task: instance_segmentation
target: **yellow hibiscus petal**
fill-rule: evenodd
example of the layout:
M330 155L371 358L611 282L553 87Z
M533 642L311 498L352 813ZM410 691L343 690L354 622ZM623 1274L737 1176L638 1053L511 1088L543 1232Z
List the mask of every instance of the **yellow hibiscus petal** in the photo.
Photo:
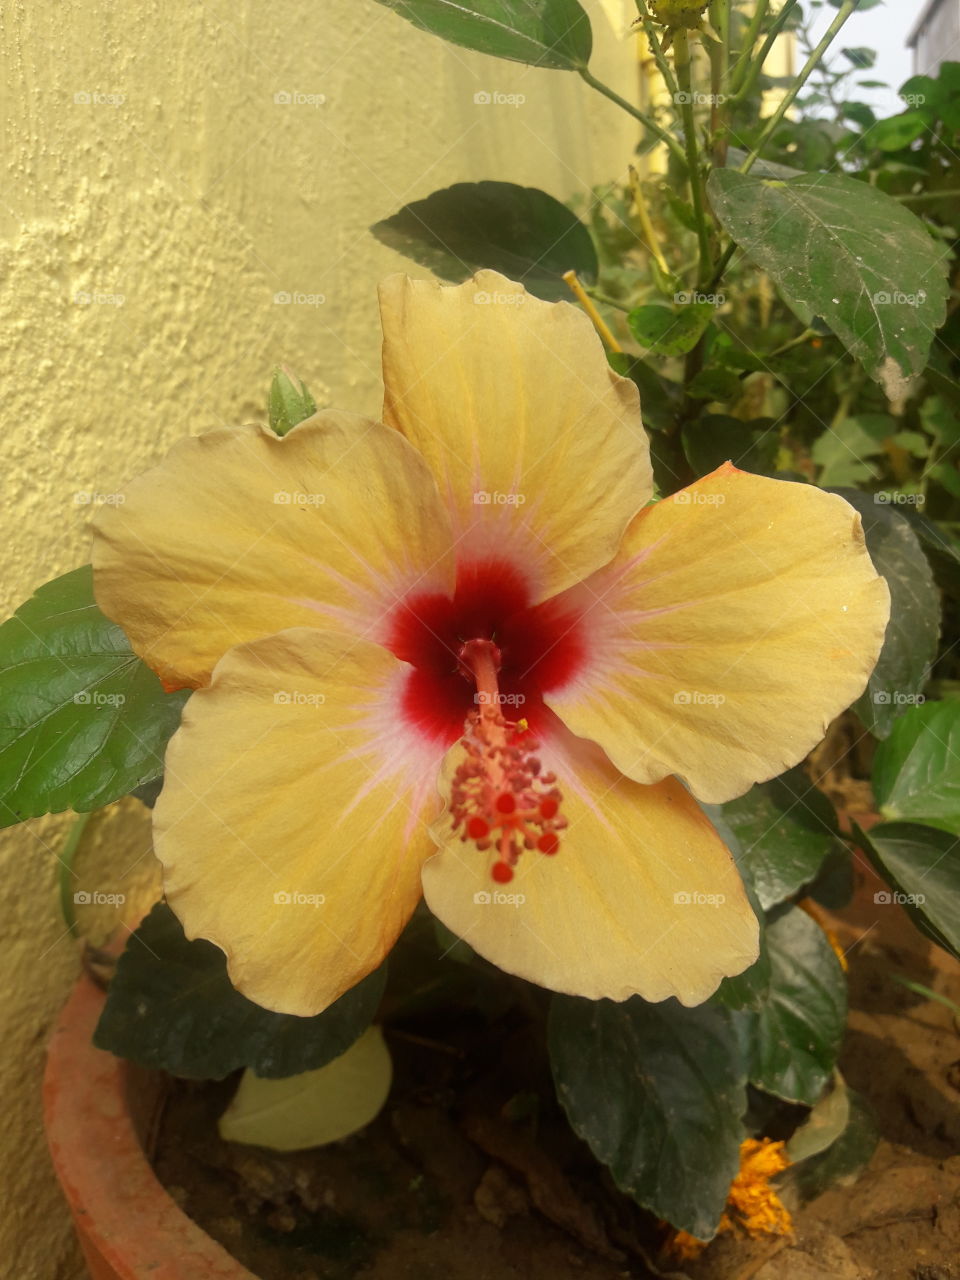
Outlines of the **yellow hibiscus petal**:
M728 463L688 488L648 508L633 523L615 560L562 602L582 615L589 653L574 680L544 697L574 733L598 742L621 771L646 784L676 773L705 802L723 803L800 761L822 736L827 724L862 692L879 654L889 613L889 591L866 551L859 515L843 499L808 485L773 480L737 470Z
M408 590L448 590L452 580L450 529L431 476L414 449L388 427L348 414L325 410L281 438L258 426L219 430L179 442L159 465L128 484L120 505L100 508L94 521L94 576L97 602L106 614L123 626L138 654L170 683L202 684L220 657L235 644L302 624L363 634L380 641L384 615Z
M696 1005L709 998L724 976L742 972L758 955L758 925L729 852L699 807L675 779L648 788L619 775L596 745L576 739L557 725L541 754L546 767L556 772L568 826L553 857L532 851L522 853L513 879L505 885L494 883L490 875L491 855L450 835L449 817L440 818L433 831L443 850L423 868L424 895L430 908L447 927L499 968L557 992L622 1001L635 994L655 1002L675 995L683 1004ZM458 744L444 761L444 793L463 754Z
M420 898L420 865L435 849L428 829L439 808L435 784L441 756L412 735L398 712L407 667L379 646L307 628L297 628L232 649L216 667L211 684L193 695L167 751L165 783L154 813L155 849L164 867L165 894L189 936L209 938L226 953L231 980L242 993L264 1007L305 1017L320 1012L383 961Z
M485 270L455 288L396 274L380 285L383 332L384 421L400 430L426 457L453 516L461 561L503 556L525 566L535 601L548 597L605 564L615 552L626 525L653 492L648 450L635 384L612 373L589 319L569 303L546 303L495 272Z

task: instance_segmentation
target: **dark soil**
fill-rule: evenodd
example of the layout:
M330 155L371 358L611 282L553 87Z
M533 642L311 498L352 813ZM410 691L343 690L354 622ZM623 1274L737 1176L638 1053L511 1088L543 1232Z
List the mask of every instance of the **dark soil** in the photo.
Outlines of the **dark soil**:
M897 906L874 906L871 874L861 869L855 903L831 922L849 950L851 1015L841 1066L848 1083L872 1103L882 1137L872 1161L853 1186L834 1187L795 1214L796 1238L747 1242L719 1239L695 1262L673 1269L662 1261L663 1228L614 1188L607 1175L570 1131L554 1099L536 1014L519 1006L424 1005L391 1018L386 1034L396 1063L391 1100L376 1121L360 1134L332 1147L287 1156L221 1142L215 1123L236 1084L172 1084L154 1160L160 1178L183 1208L262 1280L598 1280L659 1275L717 1280L960 1280L960 1035L950 1010L897 984L898 973L960 1002L960 965L923 940Z

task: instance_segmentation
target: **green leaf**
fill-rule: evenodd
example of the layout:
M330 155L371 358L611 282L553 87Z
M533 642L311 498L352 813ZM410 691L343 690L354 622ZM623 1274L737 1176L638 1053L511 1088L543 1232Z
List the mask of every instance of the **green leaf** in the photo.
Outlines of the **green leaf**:
M659 1217L703 1239L714 1233L739 1164L739 1144L743 1136L742 1115L746 1107L744 1069L736 1036L727 1012L707 1005L686 1009L673 999L653 1005L636 997L622 1004L558 996L552 1002L547 1039L558 1096L575 1131L610 1170L618 1186Z
M843 48L839 51L858 69L870 69L876 61L876 51L867 47L860 46Z
M905 508L903 512L929 559L935 580L942 590L955 597L960 597L960 543L952 533L920 513L914 508Z
M698 476L707 475L729 459L740 469L768 475L774 471L779 442L778 432L772 419L758 419L747 422L723 414L707 414L683 426L682 437L684 451L691 466Z
M747 892L760 924L760 942L758 959L746 970L737 975L725 977L712 997L711 1002L729 1010L760 1009L768 995L772 978L772 969L770 955L766 944L765 925L758 901L750 885L746 884Z
M687 392L691 398L713 401L727 401L737 398L741 393L743 386L741 379L732 371L722 368L703 369L687 384Z
M721 223L751 258L769 274L794 309L819 314L848 349L881 384L890 399L901 399L926 364L933 336L945 318L948 289L945 258L921 221L896 201L864 183L839 174L811 173L785 181L769 181L727 168L713 170L708 187L713 207Z
M743 796L722 806L724 819L735 832L742 851L737 866L754 887L761 907L766 910L797 894L815 879L825 860L835 849L837 838L836 816L830 803L798 766L770 782L756 785Z
M586 67L592 50L592 34L588 16L576 0L377 0L421 29L460 46L499 57L541 67L570 70Z
M677 356L689 352L696 344L710 322L714 309L713 304L697 302L682 305L676 310L654 304L639 306L628 312L627 322L638 343L652 353L658 355Z
M840 1071L834 1070L832 1082L808 1115L806 1119L792 1135L786 1146L786 1152L792 1164L814 1157L827 1149L845 1130L849 1122L851 1109L849 1093Z
M902 905L920 930L954 955L960 955L960 839L951 833L929 826L906 822L891 822L873 827L869 833L857 832L858 841L879 872L895 888L892 894L879 893L874 897L878 905L888 905L891 901Z
M385 965L375 971L316 1017L301 1017L267 1011L240 994L229 982L223 951L204 939L188 941L176 916L165 904L157 904L129 940L108 990L107 1001L94 1036L96 1046L145 1066L190 1079L219 1079L244 1066L262 1077L281 1078L324 1066L347 1050L368 1026L376 1012L386 980Z
M833 1072L844 1031L846 1012L846 986L843 971L823 930L802 910L792 906L768 923L766 935L772 966L771 988L765 1005L757 1012L747 1010L735 1015L749 1056L749 1074L752 1085L783 1100L814 1106Z
M848 1116L846 1125L836 1138L823 1150L807 1158L801 1159L784 1174L783 1183L795 1187L802 1200L806 1201L814 1198L839 1181L851 1181L868 1163L877 1145L879 1136L875 1120L868 1104L860 1094L846 1086L845 1090Z
M923 134L928 127L925 115L918 111L907 111L888 119L878 122L871 131L868 139L871 145L885 152L894 152L908 146Z
M866 460L882 455L884 438L895 430L895 423L886 415L864 415L844 418L836 427L829 427L814 443L811 456L821 469L817 480L821 487L851 485L880 478L881 473L878 467ZM872 419L880 419L889 424L885 432L879 436L873 426Z
M505 182L485 181L477 183L459 183L404 206L398 213L373 225L371 231L381 242L426 267L444 279L461 283L483 267L495 270L524 285L536 296L551 300L571 297L562 275L572 269L588 284L597 276L598 260L588 228L563 204L543 191Z
M263 1079L247 1069L233 1098L219 1122L219 1132L222 1139L280 1151L298 1151L339 1141L362 1129L376 1117L386 1101L392 1080L392 1061L380 1028L370 1026L346 1052L319 1069L282 1079Z
M930 565L908 520L882 499L885 495L864 494L852 489L835 490L861 514L867 548L877 570L886 578L891 594L891 615L880 657L862 697L853 705L864 724L879 738L887 737L896 718L917 702L935 655L940 629L940 602Z
M914 706L896 721L888 738L878 744L873 765L873 788L880 811L885 818L915 820L960 835L960 702L947 700Z
M187 691L166 695L157 676L135 655L122 629L103 615L94 602L91 566L82 567L44 585L0 627L0 702L4 709L0 732L0 828L40 815L71 809L84 813L112 802L161 774L167 741L178 726Z
M304 383L293 374L279 368L274 371L268 395L268 405L269 425L278 436L283 436L292 428L316 413L317 407L314 399Z

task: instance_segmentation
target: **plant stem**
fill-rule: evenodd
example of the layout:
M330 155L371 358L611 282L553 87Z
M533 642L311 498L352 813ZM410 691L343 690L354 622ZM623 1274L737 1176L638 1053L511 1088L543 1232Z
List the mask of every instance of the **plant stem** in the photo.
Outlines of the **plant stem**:
M58 881L61 912L66 926L71 933L76 932L77 924L74 908L73 889L73 862L87 825L93 815L88 812L78 815L70 828L60 856L60 871Z
M648 115L619 95L615 91L592 75L587 67L581 67L578 72L584 81L632 116L664 143L680 162L686 165L686 157L684 151L676 137L665 130Z
M740 173L747 173L758 158L763 147L777 128L811 75L821 61L825 52L857 6L858 0L844 0L837 14L818 44L812 51L800 73L772 116L767 121L753 149L740 167Z
M645 0L636 0L636 4L641 20L642 27L648 41L651 52L658 70L671 99L675 102L678 91L678 85L671 66L665 54L655 26L652 20Z
M639 175L632 164L629 168L630 187L633 200L633 206L638 216L648 249L655 259L663 275L669 275L669 268L662 251L656 231L649 216L645 197L640 185Z
M807 328L800 335L795 337L768 354L765 358L770 359L782 355L799 346L804 345L816 337L820 336L816 330Z
M564 281L586 312L604 343L612 351L618 353L622 352L622 348L616 338L608 327L578 278L576 271L571 269L563 274Z
M719 66L720 78L715 90L720 96L725 96L728 88L730 52L730 29L731 21L730 0L711 0L710 12L711 16L711 23L720 38L720 46L717 52L717 62Z
M703 180L698 153L688 34L685 28L681 27L674 31L674 54L685 143L686 160L694 213L696 219L700 261L698 283L702 283L711 266L711 255L703 187Z
M799 0L785 0L783 7L775 18L760 50L756 57L747 59L743 83L735 86L731 105L737 105L751 92L766 59L796 5Z
M738 246L735 242L731 242L727 247L715 267L706 287L705 292L712 293L719 284L729 264L737 250Z
M938 191L930 191L913 194L904 194L894 195L893 198L900 202L928 202L935 201L941 198L955 198L960 197L960 189L945 189Z
M749 69L751 55L757 40L761 26L769 8L769 0L756 0L754 11L745 34L743 46L734 65L729 78L729 87L734 93L741 87Z

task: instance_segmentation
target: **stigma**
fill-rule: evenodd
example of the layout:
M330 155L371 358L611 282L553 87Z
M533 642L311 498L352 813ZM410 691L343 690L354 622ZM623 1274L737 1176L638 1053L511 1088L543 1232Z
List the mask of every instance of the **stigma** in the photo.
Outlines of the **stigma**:
M479 851L491 854L490 875L497 884L510 882L522 852L533 851L550 856L557 854L566 820L561 813L562 796L553 773L545 772L537 754L540 744L524 719L510 720L503 713L497 678L501 660L499 650L493 640L479 639L463 643L458 656L463 676L476 683L475 708L466 717L462 742L466 755L454 774L451 792L452 826L463 842L472 842Z

